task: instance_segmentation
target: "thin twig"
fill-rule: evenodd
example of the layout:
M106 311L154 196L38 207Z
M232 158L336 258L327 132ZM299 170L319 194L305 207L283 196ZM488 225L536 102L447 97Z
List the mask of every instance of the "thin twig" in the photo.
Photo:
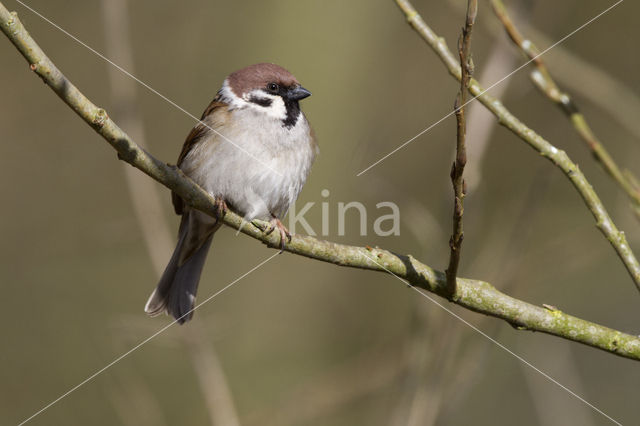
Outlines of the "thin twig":
M14 12L10 13L0 2L0 28L30 64L30 68L68 105L118 152L118 157L140 170L176 193L193 207L213 217L218 213L214 198L176 168L159 161L142 149L109 118L105 110L98 107L82 94L54 65L28 33ZM457 278L455 293L450 299L453 303L473 311L504 320L519 330L539 331L584 344L627 358L640 360L640 337L625 333L569 315L555 308L535 306L502 293L488 283L477 280ZM284 249L291 253L341 266L391 273L413 286L446 297L447 287L445 274L418 261L410 255L401 255L377 248L350 246L320 240L306 236L294 235ZM241 216L229 211L222 219L225 224L274 248L280 249L280 237L274 233L268 234L255 226L246 225Z
M181 336L189 352L212 426L236 426L240 424L231 391L214 344L207 342L207 336L197 318L187 332ZM156 274L156 279L160 279L172 249L172 239L168 224L163 212L157 185L127 165L123 163L127 185L136 219ZM134 68L133 53L130 48L129 27L128 0L102 0L107 55L115 62L132 72ZM144 129L142 119L139 113L133 106L137 104L136 93L136 84L114 67L108 66L108 76L114 107L118 113L118 121L129 130L136 141L144 148Z
M479 101L497 117L499 123L504 126L528 144L542 156L550 161L564 173L574 186L596 220L596 225L615 250L629 273L636 287L640 292L640 264L629 245L623 232L618 229L591 185L576 164L572 162L566 152L557 148L514 116L499 100L489 95L485 89L475 80L471 79L469 89L474 96ZM395 0L398 5L405 15L409 23L442 60L451 75L457 79L461 80L461 70L458 62L447 46L445 40L437 35L425 22L408 0Z
M570 120L576 131L591 151L594 157L611 177L620 185L632 202L634 211L640 218L640 187L634 185L635 177L627 175L619 168L608 152L592 131L584 116L578 109L572 98L565 92L561 90L552 77L542 58L539 56L540 52L534 43L529 39L525 38L517 28L507 12L502 0L491 0L494 12L502 24L510 39L522 52L528 58L532 60L536 68L531 74L531 78L535 86L552 101L557 104Z
M485 266L489 263L487 256L480 256L474 260L474 264L483 265L483 269L490 271L489 276L500 282L502 290L514 291L526 284L527 274L523 272L523 262L525 258L526 247L530 246L530 242L534 229L531 225L542 209L542 201L549 188L550 174L540 172L534 174L534 178L528 185L526 193L521 201L514 222L507 225L510 229L506 242L501 249L502 254L497 256L493 253L500 265L499 268ZM437 390L443 394L443 399L446 403L442 410L444 415L460 405L472 390L467 384L471 382L476 382L483 371L483 367L491 349L485 343L476 340L470 341L466 337L470 331L459 327L449 333L459 335L457 340L460 354L456 357L450 356L446 358L446 364L437 366L443 370L447 379ZM486 324L490 318L484 317L476 325L482 326L484 331L491 336L496 337L500 331L498 324L494 322ZM507 232L495 232L503 236L507 236ZM462 347L459 342L469 342ZM477 269L472 264L470 269ZM504 231L505 223L500 230ZM542 168L542 164L537 167Z
M211 342L207 341L207 333L201 320L196 317L181 335L182 339L185 343L192 361L194 372L200 386L208 412L211 426L240 426L240 422L235 405L232 393L229 387L223 367L217 352Z
M163 204L157 186L133 169L123 163L123 170L132 207L148 254L159 279L173 248L173 233L163 212ZM144 126L140 112L136 106L138 102L135 82L110 65L106 68L108 89L113 110L112 115L139 145L146 150ZM105 42L105 51L111 59L130 71L134 70L134 57L131 48L126 0L101 0Z
M599 65L592 63L560 44L553 47L553 54L545 58L546 63L552 67L556 81L569 90L580 92L580 96L606 112L612 120L616 122L620 128L629 133L636 138L640 139L640 123L637 118L640 110L640 98L635 87L625 84ZM516 13L520 28L524 28L526 33L533 39L538 40L539 45L551 46L556 42L522 19L526 17ZM482 20L476 24L482 24L485 29L493 34L503 34L504 29L502 24L496 20ZM466 7L458 0L449 0L448 4L454 9L463 12ZM532 2L513 2L512 13L514 16L514 6L530 8ZM480 81L495 81L496 79L483 79ZM491 89L493 93L503 85ZM577 74L574 70L581 70ZM505 76L506 72L499 76ZM589 86L589 90L583 90Z
M461 71L460 88L454 106L457 126L456 157L451 170L451 177L454 194L453 232L449 242L450 250L449 264L446 270L448 287L451 294L455 294L455 284L461 253L462 243L464 235L463 226L464 198L466 194L466 185L463 174L467 159L465 139L466 135L466 126L465 113L469 83L473 72L473 65L470 51L472 30L477 14L477 0L468 0L465 23L458 44Z

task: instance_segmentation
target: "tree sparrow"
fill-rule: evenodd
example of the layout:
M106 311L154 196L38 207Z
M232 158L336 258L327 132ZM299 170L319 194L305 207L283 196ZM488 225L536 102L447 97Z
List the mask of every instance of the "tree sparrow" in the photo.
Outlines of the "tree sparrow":
M269 232L276 228L280 231L281 247L290 235L280 221L301 191L318 150L312 130L299 105L299 101L311 95L290 72L275 64L261 63L244 68L229 75L211 104L206 108L199 123L190 131L179 156L177 166L189 177L216 198L220 218L227 206L249 221L255 219L270 220ZM191 319L199 280L214 233L221 227L220 221L186 205L180 197L172 192L172 201L177 214L182 215L176 248L156 288L151 295L144 310L152 316L166 311L181 324Z

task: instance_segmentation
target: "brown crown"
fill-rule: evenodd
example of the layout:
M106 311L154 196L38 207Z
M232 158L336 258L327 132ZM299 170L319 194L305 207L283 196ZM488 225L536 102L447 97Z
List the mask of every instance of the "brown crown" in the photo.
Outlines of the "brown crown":
M251 65L230 74L227 79L230 87L235 94L240 97L244 94L252 90L266 87L268 83L274 82L284 87L292 87L300 85L297 79L287 70L277 65L269 63L258 63L260 64Z

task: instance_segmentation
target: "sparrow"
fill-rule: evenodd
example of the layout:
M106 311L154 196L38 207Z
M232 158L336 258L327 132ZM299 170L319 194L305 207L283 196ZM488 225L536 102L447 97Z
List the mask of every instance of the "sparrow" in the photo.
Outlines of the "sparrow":
M199 281L214 234L222 225L221 219L227 208L239 214L248 222L258 219L271 222L267 232L279 229L282 249L290 234L281 222L289 207L297 198L308 176L318 150L313 132L298 102L311 95L289 71L275 64L259 63L233 72L226 78L217 94L187 137L177 162L178 168L215 198L218 215L213 217L190 207L176 194L172 192L172 202L176 213L181 216L177 245L157 286L146 303L145 310L151 316L166 312L182 324L192 318Z

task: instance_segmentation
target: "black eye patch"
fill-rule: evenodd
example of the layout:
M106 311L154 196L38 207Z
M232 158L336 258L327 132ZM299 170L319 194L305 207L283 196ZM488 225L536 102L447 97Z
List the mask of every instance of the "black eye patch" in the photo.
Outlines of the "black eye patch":
M250 102L254 103L263 107L270 107L272 104L272 99L259 97L257 96L251 96L249 99Z

